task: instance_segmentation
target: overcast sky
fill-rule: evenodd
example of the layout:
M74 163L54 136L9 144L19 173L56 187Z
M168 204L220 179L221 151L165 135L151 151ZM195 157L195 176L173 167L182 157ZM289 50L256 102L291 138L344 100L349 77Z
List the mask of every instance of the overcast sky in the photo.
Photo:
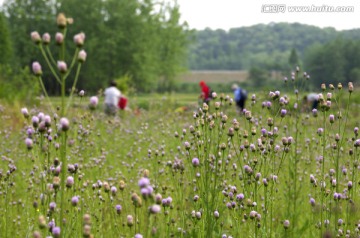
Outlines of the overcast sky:
M360 1L356 0L266 0L177 0L182 14L182 19L187 21L191 28L202 29L209 27L213 29L221 28L227 30L234 27L248 26L260 23L281 22L298 22L311 25L315 25L321 27L333 27L339 30L348 29L360 28ZM289 8L294 6L317 7L329 8L331 7L348 6L353 7L353 12L290 12ZM279 11L278 4L285 6L284 13L265 13L269 11ZM163 1L173 1L171 0L160 0ZM268 4L276 4L275 6Z

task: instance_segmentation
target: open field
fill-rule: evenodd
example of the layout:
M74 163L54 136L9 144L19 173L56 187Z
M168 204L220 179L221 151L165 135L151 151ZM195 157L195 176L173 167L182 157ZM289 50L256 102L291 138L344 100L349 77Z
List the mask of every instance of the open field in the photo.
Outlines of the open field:
M359 186L359 167L358 108L359 94L356 90L350 94L345 86L342 90L328 90L323 91L324 101L316 112L305 112L300 100L305 93L300 90L298 101L295 94L286 95L276 92L269 94L257 93L252 104L250 94L246 114L238 115L230 99L219 95L206 107L197 108L197 95L145 95L131 98L132 111L122 111L115 117L108 117L102 112L101 103L93 110L88 109L88 98L75 98L66 115L68 121L55 117L45 101L34 108L28 106L29 118L24 117L20 111L21 105L10 106L2 104L0 132L4 138L1 142L0 185L0 237L133 237L321 237L325 234L335 235L349 233L349 237L358 237L360 191ZM59 98L52 98L54 109L61 104ZM182 106L188 106L188 110L175 110ZM138 105L148 105L144 109Z

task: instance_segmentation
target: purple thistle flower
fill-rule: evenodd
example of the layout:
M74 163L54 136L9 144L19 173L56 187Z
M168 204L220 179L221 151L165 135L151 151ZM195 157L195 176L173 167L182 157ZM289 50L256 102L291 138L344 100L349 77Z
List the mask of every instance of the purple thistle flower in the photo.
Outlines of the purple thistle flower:
M200 163L198 158L193 158L192 161L193 166L195 167L199 166Z
M322 128L318 128L317 133L319 136L323 136L322 135L324 131L324 129Z
M150 180L148 178L144 177L143 177L138 181L138 185L141 189L142 188L146 187L150 185Z
M28 118L29 117L29 113L27 108L23 108L22 107L21 112L25 118Z
M90 101L89 105L90 109L95 109L97 107L98 103L98 97L96 96L92 96L91 98L90 96Z
M358 140L355 140L354 145L355 147L359 147L360 145L360 139L356 139Z
M33 143L32 139L28 138L27 139L26 137L25 142L27 149L29 149L29 150L33 148Z
M69 120L67 118L63 117L64 118L61 118L59 122L60 122L60 127L62 131L67 131L69 128Z
M115 207L117 214L120 214L122 210L122 206L120 205L116 205Z
M61 233L60 227L56 227L52 228L52 233L54 237L60 237L60 231Z
M354 129L354 133L357 137L359 130L359 129L360 128L356 127Z
M244 199L244 195L245 194L241 193L236 195L236 198L238 201L242 201Z
M318 112L317 109L313 108L315 109L312 109L312 113L314 117L317 117L318 116Z
M283 223L284 228L287 229L288 229L290 225L290 221L289 220L285 220Z
M149 212L152 214L157 214L161 211L161 207L157 204L152 205L149 209Z
M138 234L135 235L134 238L143 238L143 236L142 235L138 233Z
M311 206L315 206L315 199L314 198L310 198L310 201L309 201L311 205Z
M73 198L72 196L71 202L73 206L77 206L77 205L79 202L79 197L78 196L74 196Z
M112 194L112 195L116 195L117 191L117 188L114 186L112 186L110 190Z
M55 202L51 202L49 205L49 207L50 211L54 211L56 207L56 203Z
M66 187L70 187L69 188L73 186L74 182L74 178L72 176L68 176L66 182Z

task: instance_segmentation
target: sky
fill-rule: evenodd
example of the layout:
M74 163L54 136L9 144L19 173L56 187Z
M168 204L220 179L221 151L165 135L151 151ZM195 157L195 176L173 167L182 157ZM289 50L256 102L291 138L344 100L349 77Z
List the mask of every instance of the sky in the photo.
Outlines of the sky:
M287 22L292 23L297 22L310 25L314 25L322 28L327 27L333 27L338 30L353 29L360 28L360 1L356 0L260 0L176 0L180 7L180 11L182 15L182 20L187 22L191 28L201 30L207 27L214 29L221 29L228 30L236 27L249 26L261 23L267 24L273 22ZM332 6L335 11L337 7L350 7L351 12L337 12L331 11ZM174 0L162 0L160 1L170 2Z

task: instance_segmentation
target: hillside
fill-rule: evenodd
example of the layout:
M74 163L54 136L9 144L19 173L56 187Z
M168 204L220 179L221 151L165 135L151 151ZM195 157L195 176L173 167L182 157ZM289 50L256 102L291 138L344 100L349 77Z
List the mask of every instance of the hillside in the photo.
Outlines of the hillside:
M194 32L195 36L189 50L188 67L192 70L239 70L248 69L253 66L262 67L269 69L283 70L288 64L290 53L293 48L297 51L300 59L303 57L307 49L314 44L318 44L322 45L337 38L350 39L360 39L360 29L341 31L337 31L333 28L321 28L313 26L296 23L291 24L287 23L272 23L270 24L260 24L249 27L233 28L228 31L207 29Z

